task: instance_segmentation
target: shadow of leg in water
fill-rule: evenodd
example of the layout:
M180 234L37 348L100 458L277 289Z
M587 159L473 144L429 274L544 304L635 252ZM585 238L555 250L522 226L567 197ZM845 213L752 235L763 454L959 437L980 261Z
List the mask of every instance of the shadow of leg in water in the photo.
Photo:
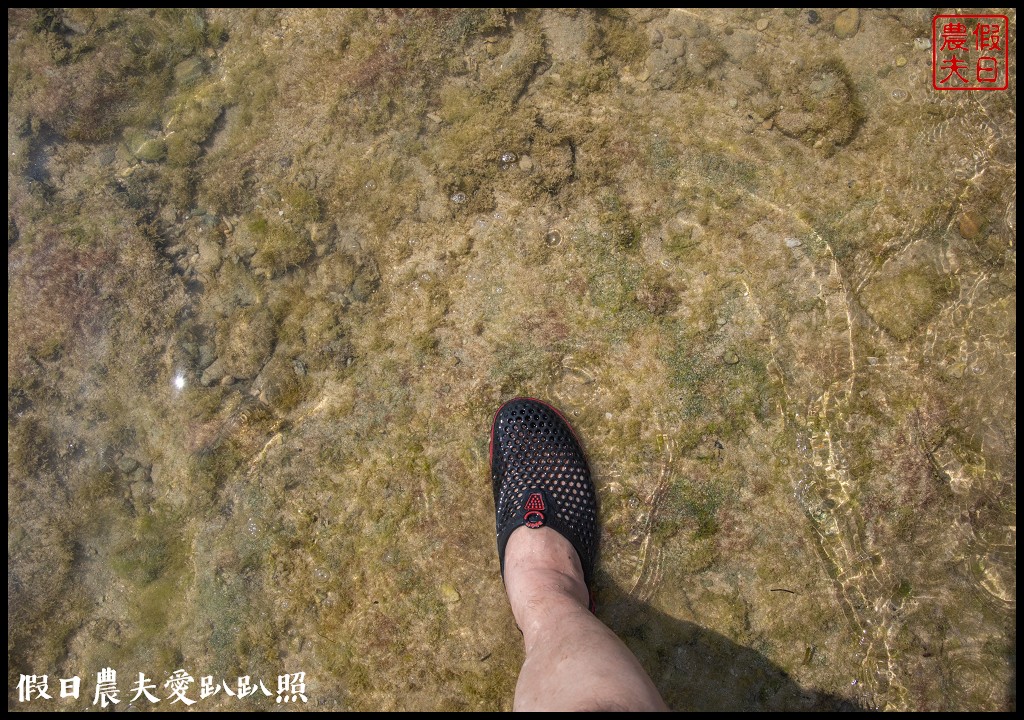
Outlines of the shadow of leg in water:
M637 654L669 707L678 711L810 711L814 710L857 711L863 709L848 700L809 688L803 688L788 677L787 673L763 655L689 621L678 620L629 596L619 587L606 585L600 592L597 615L636 652L642 648L647 652ZM655 667L644 661L644 655L657 658Z

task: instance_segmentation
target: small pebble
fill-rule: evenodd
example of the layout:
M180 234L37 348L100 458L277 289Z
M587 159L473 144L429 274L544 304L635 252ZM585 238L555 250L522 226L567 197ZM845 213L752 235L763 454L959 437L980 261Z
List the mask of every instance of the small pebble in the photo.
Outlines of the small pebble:
M814 10L810 10L807 14L808 23L814 25L820 23L820 15Z
M133 470L139 466L138 461L128 456L125 456L117 462L117 464L121 471L126 474L130 474Z
M914 39L914 47L919 50L926 50L930 49L932 45L930 38L924 37L919 37Z
M730 350L724 353L723 359L726 364L731 365L736 365L739 361L739 357L734 351Z
M896 58L895 63L896 67L902 67L906 66L908 62L906 56L901 55Z
M738 103L737 99L735 98L730 98L728 102L728 104L731 109L735 109L737 107Z
M789 237L785 239L785 245L790 248L796 248L802 246L802 241L797 238L793 237Z
M769 20L766 18L762 18L757 20L755 26L758 31L764 32L769 26Z
M958 227L961 236L969 240L977 239L981 234L984 223L982 216L976 211L972 209L966 209L959 218Z
M857 32L859 28L859 10L855 8L851 8L840 12L834 23L833 31L836 36L841 39L845 39L852 38Z
M461 595L453 585L449 583L445 583L440 587L441 599L446 604L453 604L458 603L461 599Z

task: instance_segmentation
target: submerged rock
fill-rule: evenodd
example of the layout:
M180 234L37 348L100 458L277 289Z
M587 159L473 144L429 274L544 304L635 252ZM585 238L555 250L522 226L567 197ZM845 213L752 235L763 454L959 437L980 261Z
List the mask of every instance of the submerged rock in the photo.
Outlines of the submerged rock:
M921 326L930 320L949 297L954 279L939 274L932 264L923 259L890 268L866 286L860 296L860 301L874 321L883 329L899 341L910 340Z
M341 252L335 252L324 259L317 268L316 273L317 282L325 292L343 294L351 288L357 275L358 267L357 262L349 254Z
M184 60L176 65L174 69L174 73L175 81L180 85L186 86L195 83L202 76L205 71L205 65L202 59L194 56Z
M200 239L198 244L199 254L199 259L197 268L201 273L208 274L215 272L219 268L222 259L220 246L215 237L206 232Z
M461 595L453 585L449 583L443 583L440 589L442 601L446 604L453 604L458 603L461 599Z
M241 219L236 225L231 233L227 236L226 247L229 253L238 259L247 260L255 254L259 238L266 233L266 221L256 217L248 216Z
M303 396L304 385L300 375L295 372L294 359L281 352L280 348L266 364L262 371L252 384L251 392L256 395L266 406L280 412L287 412L300 402Z
M973 209L965 209L961 214L958 221L958 229L963 238L971 240L977 239L981 234L984 224L984 220L980 213Z
M126 455L116 462L118 467L124 474L129 474L139 466L139 463L136 459Z
M358 302L365 302L375 290L379 284L379 277L374 273L365 272L358 275L352 285L351 294L353 299Z
M256 306L239 309L222 327L217 343L220 354L219 360L225 373L237 378L248 379L256 376L272 353L276 337L275 328L270 312L265 308Z
M250 266L254 273L269 279L283 274L305 262L314 251L305 230L296 229L287 224L275 224L270 226L263 236L257 238L255 252L250 259Z
M687 46L685 38L681 37L666 38L657 49L653 50L648 60L648 72L652 86L658 89L670 89L679 81L685 72L685 57Z
M802 73L795 83L796 95L786 100L786 105L774 118L776 128L785 135L811 146L829 151L849 143L860 125L862 118L859 102L845 68L839 62L828 62L807 73Z
M209 365L204 371L200 380L202 385L206 386L210 386L216 383L225 376L224 362L219 359Z
M833 31L836 36L841 39L847 39L853 37L857 32L859 28L859 10L855 8L851 8L843 11L838 15L834 23Z
M161 160L166 156L167 148L165 141L158 139L150 139L140 144L133 149L133 153L137 159L147 162L157 162Z

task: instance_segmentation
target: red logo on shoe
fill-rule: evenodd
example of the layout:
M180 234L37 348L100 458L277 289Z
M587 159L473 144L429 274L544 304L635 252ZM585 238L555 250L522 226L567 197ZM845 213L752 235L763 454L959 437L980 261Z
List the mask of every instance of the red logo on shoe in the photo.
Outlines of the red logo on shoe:
M524 522L527 527L535 529L541 527L544 522L544 516L542 511L546 508L541 493L532 493L525 504Z

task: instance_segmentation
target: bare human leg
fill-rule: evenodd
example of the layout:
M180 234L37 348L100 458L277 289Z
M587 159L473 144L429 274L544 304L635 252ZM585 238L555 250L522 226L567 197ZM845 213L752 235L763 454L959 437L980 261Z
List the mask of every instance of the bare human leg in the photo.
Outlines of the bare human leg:
M513 613L524 637L526 656L516 688L514 707L516 711L618 710L641 711L662 711L668 709L654 685L633 654L615 634L589 611L589 597L580 560L572 544L556 531L546 527L535 529L520 527L510 537L506 548L504 580Z

